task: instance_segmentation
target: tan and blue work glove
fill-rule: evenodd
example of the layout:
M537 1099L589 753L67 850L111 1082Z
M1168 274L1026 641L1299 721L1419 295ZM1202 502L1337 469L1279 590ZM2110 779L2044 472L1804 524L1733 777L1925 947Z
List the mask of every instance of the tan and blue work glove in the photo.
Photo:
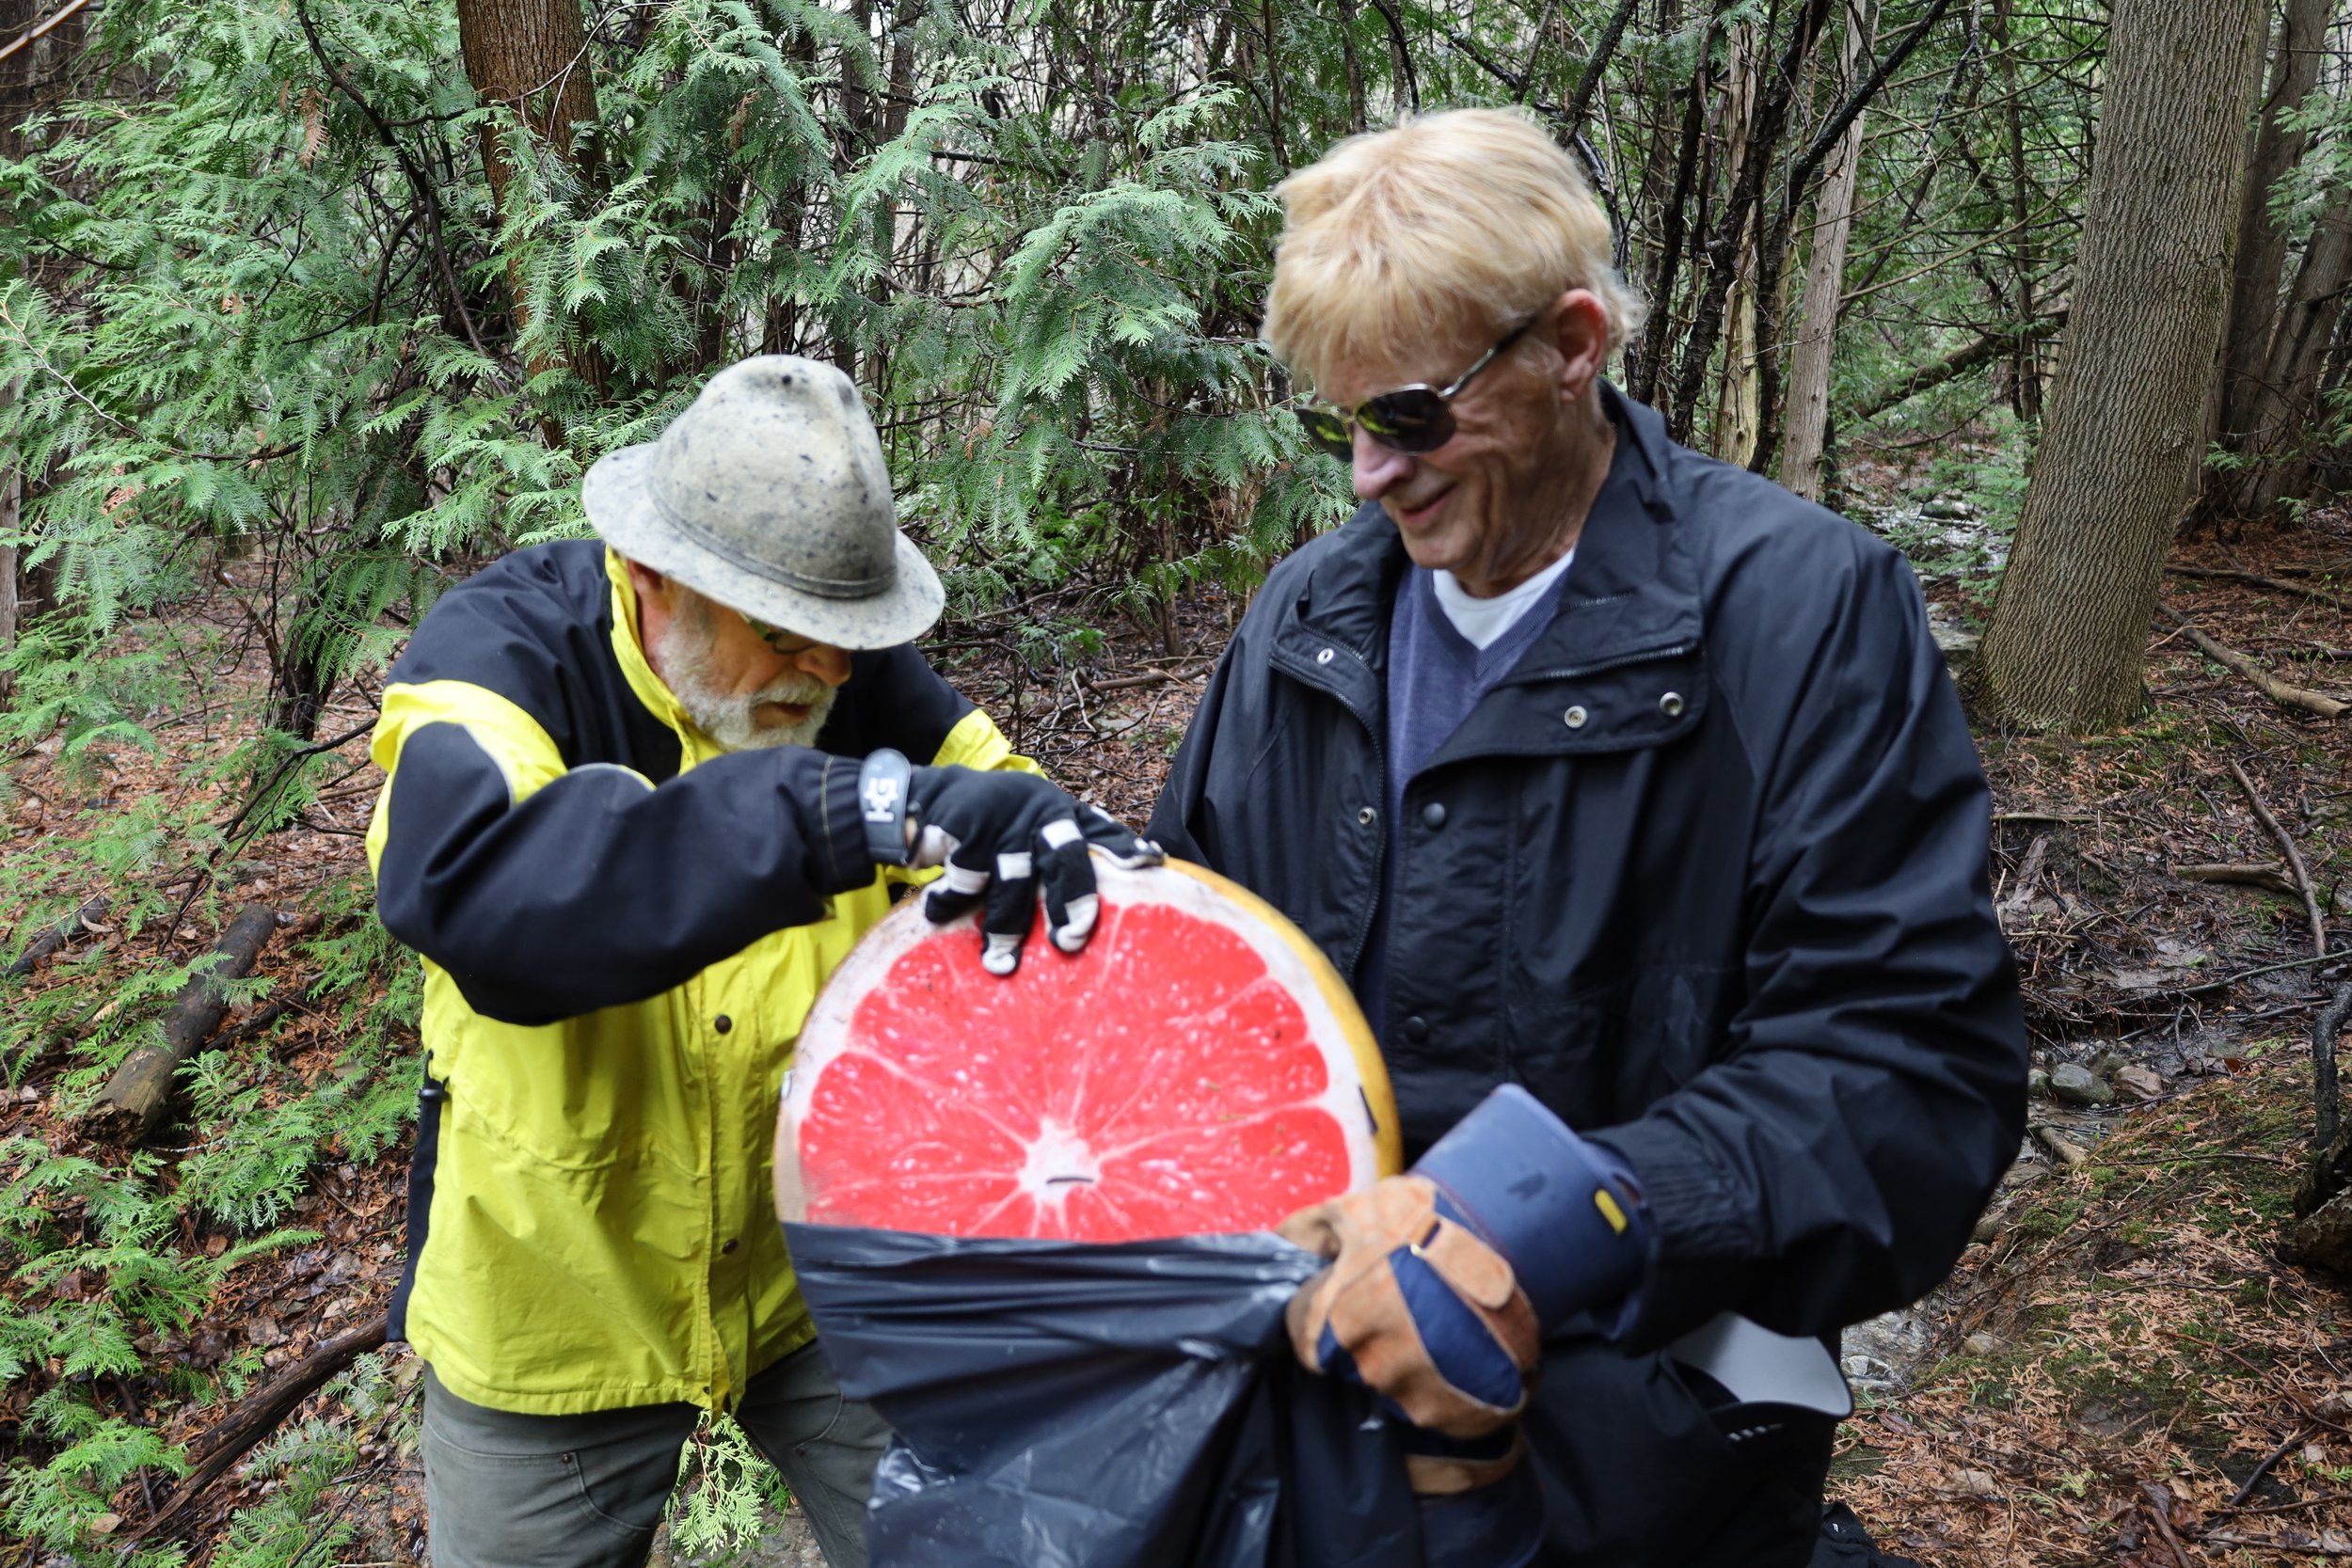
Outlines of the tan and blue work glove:
M1287 1315L1294 1349L1309 1370L1353 1377L1385 1397L1411 1424L1458 1440L1487 1436L1512 1423L1525 1406L1545 1330L1581 1311L1607 1312L1628 1300L1645 1266L1646 1230L1638 1198L1623 1170L1515 1085L1500 1088L1428 1151L1410 1172L1293 1215L1277 1229L1288 1240L1334 1260L1295 1295ZM1494 1480L1518 1457L1516 1442L1487 1464L1413 1464L1417 1491L1460 1490Z

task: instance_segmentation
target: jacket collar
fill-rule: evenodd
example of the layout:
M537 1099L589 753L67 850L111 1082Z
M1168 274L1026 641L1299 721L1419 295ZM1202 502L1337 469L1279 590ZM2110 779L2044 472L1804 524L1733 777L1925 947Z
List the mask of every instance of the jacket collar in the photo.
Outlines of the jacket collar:
M637 596L624 559L607 546L605 552L606 574L611 587L612 651L629 689L640 704L677 736L680 745L680 771L723 753L725 749L696 726L665 683L653 671L643 646Z
M1616 504L1597 508L1587 519L1552 622L1529 648L1504 686L1576 673L1698 645L1704 629L1701 598L1686 530L1677 526L1672 445L1659 415L1603 383L1603 396L1620 434L1614 465L1632 465ZM1381 707L1376 688L1384 668L1388 617L1407 560L1396 528L1375 502L1365 505L1337 532L1278 624L1277 660L1372 713Z

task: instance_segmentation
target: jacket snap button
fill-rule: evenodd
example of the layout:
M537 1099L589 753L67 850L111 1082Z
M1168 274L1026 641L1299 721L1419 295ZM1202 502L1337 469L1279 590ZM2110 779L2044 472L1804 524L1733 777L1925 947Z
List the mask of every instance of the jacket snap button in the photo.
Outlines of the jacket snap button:
M1685 709L1685 700L1678 692L1669 691L1661 695L1659 704L1661 711L1668 718L1679 717Z
M1408 1039L1418 1043L1425 1040L1429 1034L1429 1027L1425 1020L1417 1014L1404 1020L1403 1030Z
M1368 805L1360 808L1356 816L1360 826L1370 827L1376 822L1378 814L1375 808Z
M732 1028L732 1021L728 1015L722 1014L716 1016L711 1022L715 1031L722 1035L729 1033Z
M1424 807L1421 816L1427 827L1434 830L1442 827L1447 818L1447 811L1442 803L1431 802Z
M1334 658L1334 649L1326 646L1315 655L1315 662L1319 665L1327 665Z
M1587 721L1589 716L1586 708L1581 705L1572 705L1566 709L1564 715L1564 721L1566 726L1572 729L1581 728Z
M730 1238L720 1248L722 1255L730 1255L738 1250L739 1243L737 1239Z

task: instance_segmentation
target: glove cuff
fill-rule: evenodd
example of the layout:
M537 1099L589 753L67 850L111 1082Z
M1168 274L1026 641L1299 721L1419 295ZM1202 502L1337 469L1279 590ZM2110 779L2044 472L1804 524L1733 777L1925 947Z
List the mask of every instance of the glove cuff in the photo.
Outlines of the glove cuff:
M1639 1198L1597 1146L1587 1143L1518 1085L1500 1087L1428 1150L1412 1169L1432 1180L1467 1224L1507 1259L1546 1329L1582 1310L1606 1311L1638 1286L1647 1256L1647 1223Z
M902 753L887 748L871 752L863 762L858 780L858 807L867 850L877 863L888 865L909 864L910 853L906 825L910 803L912 765Z

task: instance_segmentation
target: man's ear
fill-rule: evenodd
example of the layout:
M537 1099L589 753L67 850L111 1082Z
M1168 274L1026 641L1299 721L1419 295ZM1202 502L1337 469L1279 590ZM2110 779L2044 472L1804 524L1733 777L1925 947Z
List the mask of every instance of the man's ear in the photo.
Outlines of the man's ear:
M632 589L641 600L651 598L666 602L671 591L670 580L660 573L633 560L625 560Z
M1571 403L1582 400L1606 367L1610 344L1610 323L1606 306L1596 293L1581 288L1565 291L1552 306L1548 331L1549 340L1562 359L1557 380L1564 398Z

